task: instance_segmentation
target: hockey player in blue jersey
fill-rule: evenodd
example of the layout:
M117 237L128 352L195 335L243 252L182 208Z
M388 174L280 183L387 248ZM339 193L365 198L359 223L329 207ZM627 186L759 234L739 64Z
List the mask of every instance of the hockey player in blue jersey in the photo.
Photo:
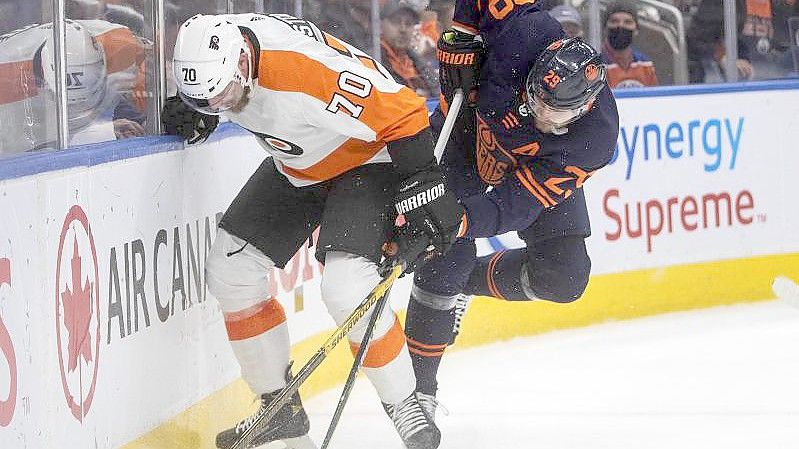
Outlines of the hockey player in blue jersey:
M458 238L448 252L416 269L405 328L417 378L417 389L431 418L435 415L438 365L446 347L453 342L459 302L471 295L484 295L511 301L544 300L565 303L578 299L586 287L591 266L584 241L591 231L582 186L591 175L611 160L618 133L618 113L599 54L579 38L565 39L560 24L530 0L474 0L456 2L454 29L446 31L439 43L443 103L430 120L439 130L455 88L461 88L468 93L468 106L461 111L441 162L448 185L467 211ZM474 238L493 236L515 230L526 243L526 248L504 251L477 258Z

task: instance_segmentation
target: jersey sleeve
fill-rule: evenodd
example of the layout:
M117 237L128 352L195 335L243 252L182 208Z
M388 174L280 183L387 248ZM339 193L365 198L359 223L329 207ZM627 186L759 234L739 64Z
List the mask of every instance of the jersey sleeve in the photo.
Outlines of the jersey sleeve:
M453 18L453 26L474 34L489 32L512 16L525 12L532 7L539 8L536 4L538 0L456 0Z
M272 90L303 93L308 102L306 118L315 125L334 130L343 135L369 142L389 142L416 135L429 126L428 114L424 99L406 87L397 83L383 66L367 55L324 32L323 42L308 40L302 45L295 45L296 50L262 49L258 83L262 87Z
M469 32L476 35L479 31L482 8L480 4L480 0L457 0L455 3L455 7L453 17L453 26L460 28L464 31Z
M471 238L488 237L514 230L523 230L530 226L545 209L553 207L573 195L576 190L581 188L594 172L608 164L612 157L618 134L618 115L615 102L609 89L604 89L591 112L571 127L566 135L538 134L539 140L534 142L529 139L530 133L520 132L517 128L512 133L503 126L492 121L486 123L495 133L498 142L518 157L519 162L513 172L507 174L503 182L487 192L466 198L462 202L466 210L467 228L465 236Z
M82 22L104 50L106 58L107 72L110 74L121 71L135 69L145 60L145 43L133 34L131 30L123 26L99 20L87 20Z

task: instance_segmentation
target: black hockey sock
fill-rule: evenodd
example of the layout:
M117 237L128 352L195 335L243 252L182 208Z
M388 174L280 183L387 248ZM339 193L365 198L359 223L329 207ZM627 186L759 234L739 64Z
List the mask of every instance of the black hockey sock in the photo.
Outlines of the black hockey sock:
M527 250L523 248L503 251L478 258L477 263L471 273L465 293L473 295L488 296L506 300L519 301L529 300L522 289L521 280L521 272L527 259Z
M417 381L417 390L425 394L435 395L437 388L437 382L436 377L440 362L446 348L453 338L453 328L455 321L454 308L447 310L434 309L419 302L412 296L409 303L405 326L405 330L409 349Z

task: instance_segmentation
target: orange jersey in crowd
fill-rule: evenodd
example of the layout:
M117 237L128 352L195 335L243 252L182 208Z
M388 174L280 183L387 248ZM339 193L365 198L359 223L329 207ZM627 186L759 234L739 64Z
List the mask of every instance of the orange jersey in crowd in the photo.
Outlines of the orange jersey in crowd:
M612 88L642 87L657 86L658 82L653 62L643 54L634 49L632 51L631 56L627 61L614 59L611 55L614 53L610 50L606 44L603 49L603 61L606 65L607 69L607 79L608 85Z
M385 143L416 135L430 124L424 100L409 89L397 83L385 68L365 53L320 30L312 23L286 15L239 14L228 16L228 20L237 25L252 44L257 55L254 73L253 88L244 107L236 111L226 111L223 115L256 135L262 147L272 155L278 169L294 186L305 186L331 179L360 165L391 161Z

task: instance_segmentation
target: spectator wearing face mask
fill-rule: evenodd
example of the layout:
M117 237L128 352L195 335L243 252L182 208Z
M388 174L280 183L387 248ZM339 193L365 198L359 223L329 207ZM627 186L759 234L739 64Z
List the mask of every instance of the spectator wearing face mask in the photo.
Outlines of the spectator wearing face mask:
M637 15L637 9L634 4L624 1L619 1L609 5L604 15L605 31L605 36L602 47L603 62L607 65L608 84L613 88L618 88L652 86L658 85L654 64L648 57L632 46L634 36L637 35L639 25Z

